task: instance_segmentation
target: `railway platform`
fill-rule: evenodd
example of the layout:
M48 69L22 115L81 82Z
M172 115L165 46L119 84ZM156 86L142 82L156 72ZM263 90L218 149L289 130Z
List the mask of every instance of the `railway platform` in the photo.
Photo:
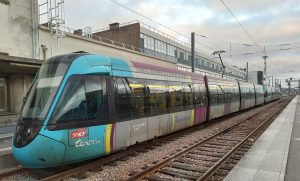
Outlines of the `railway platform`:
M254 144L239 162L231 171L224 180L227 181L282 181L282 180L291 181L299 180L300 176L299 167L300 169L300 153L299 155L300 146L300 96L296 96L291 102Z
M16 123L16 114L8 113L2 113L4 112L0 113L0 170L3 169L17 165L17 163L12 154L11 148L11 144L13 133L15 129Z

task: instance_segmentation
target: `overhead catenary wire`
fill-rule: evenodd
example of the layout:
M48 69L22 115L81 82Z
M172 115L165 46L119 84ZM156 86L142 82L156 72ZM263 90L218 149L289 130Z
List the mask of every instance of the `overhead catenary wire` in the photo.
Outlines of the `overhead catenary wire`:
M257 48L263 52L265 51L261 48L261 47L252 36L240 22L229 8L223 0L220 0L224 6L229 12L231 15L241 27L245 32L248 36L253 42L257 47Z
M169 27L151 18L147 17L147 16L136 11L130 8L125 5L118 2L114 0L108 0L130 11L150 21L167 29L190 40L190 37ZM211 47L203 43L199 42L196 41L196 43L200 44L208 48L213 51L215 50Z
M256 41L252 36L240 22L233 13L230 9L226 4L224 1L225 0L220 0L221 2L231 15L240 26L248 36L253 42L260 51L264 54L267 52L263 49L262 48ZM269 65L273 66L275 65L278 68L280 68L275 64L274 64L270 57L268 57L268 59L271 64L268 65L271 66Z
M150 21L163 27L175 33L177 33L177 34L189 39L190 39L190 37L183 34L175 30L170 28L163 24L154 20L151 18L147 17L147 16L140 13L130 8L125 5L118 2L114 0L108 0L130 11L136 14L137 14L142 17Z

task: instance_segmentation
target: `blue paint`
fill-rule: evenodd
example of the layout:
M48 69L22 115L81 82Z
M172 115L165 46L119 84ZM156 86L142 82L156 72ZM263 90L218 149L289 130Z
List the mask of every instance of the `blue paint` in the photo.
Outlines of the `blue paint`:
M65 145L61 143L50 138L39 135L30 143L30 144L24 147L20 148L13 147L13 154L17 161L25 167L32 168L38 168L54 166L63 164L63 161L65 149Z
M126 77L132 77L133 75L129 66L128 63L121 59L98 55L85 55L79 57L73 61L62 82L47 115L43 126L38 136L29 144L21 148L17 148L13 147L13 151L17 161L26 167L46 167L76 162L105 155L105 137L106 125L95 126L86 128L88 131L88 136L85 138L76 138L70 145L70 133L77 129L51 131L47 130L46 126L50 120L52 114L62 94L68 80L72 75L85 74L95 74L107 76L112 75Z

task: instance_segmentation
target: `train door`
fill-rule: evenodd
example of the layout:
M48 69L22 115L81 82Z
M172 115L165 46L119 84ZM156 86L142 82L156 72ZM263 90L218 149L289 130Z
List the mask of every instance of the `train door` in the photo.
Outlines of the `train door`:
M166 83L163 81L151 80L147 80L146 85L147 92L145 104L146 106L148 117L148 139L151 139L158 136L169 133L168 132L168 115L166 114L167 110L167 90Z
M143 79L129 78L127 80L131 91L130 96L131 118L132 116L130 123L130 139L131 145L133 145L139 142L147 141L148 137L148 122L147 113L145 105L146 90L145 89L145 80Z
M204 82L203 84L194 84L193 89L194 87L193 93L194 91L194 98L195 102L194 111L194 116L195 124L201 123L205 121L206 121L207 107L207 97L206 90Z
M6 80L4 78L0 78L0 111L6 111L7 109L7 89Z
M115 127L116 132L115 141L116 139L115 145L117 150L125 148L131 145L131 138L130 140L131 132L131 114L130 93L130 89L128 83L128 82L125 78L117 77L119 78L114 78L114 99L115 111L116 129Z
M177 130L183 129L183 128L187 127L186 122L187 124L187 120L184 102L184 95L183 86L181 82L168 82L169 100L169 107L170 111L169 122L168 128L169 126L169 132L173 132Z

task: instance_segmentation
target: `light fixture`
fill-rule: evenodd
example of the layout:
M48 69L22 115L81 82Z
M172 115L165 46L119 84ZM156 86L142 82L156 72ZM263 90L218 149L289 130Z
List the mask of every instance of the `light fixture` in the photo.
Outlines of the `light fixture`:
M29 64L15 63L10 63L10 65L17 66L26 67L39 68L40 68L40 65L33 65Z

